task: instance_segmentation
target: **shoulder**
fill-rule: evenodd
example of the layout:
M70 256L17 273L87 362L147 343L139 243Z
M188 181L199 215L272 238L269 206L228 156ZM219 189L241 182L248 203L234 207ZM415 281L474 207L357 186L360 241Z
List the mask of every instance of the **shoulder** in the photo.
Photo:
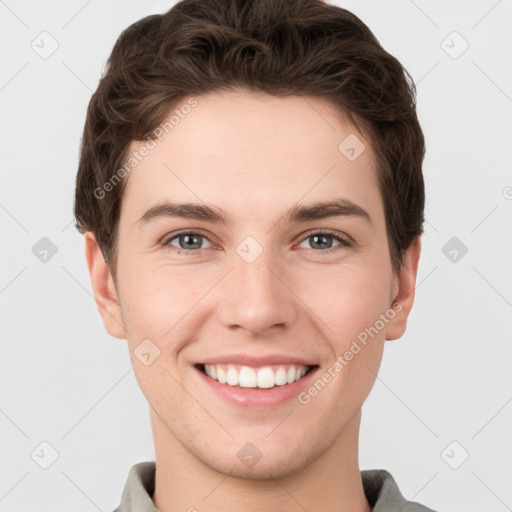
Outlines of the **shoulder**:
M436 511L421 504L416 502L407 500L401 493L397 484L390 472L384 469L374 469L370 470L362 470L361 475L365 494L368 501L372 507L372 512L436 512Z
M132 466L129 472L123 491L120 505L112 512L158 512L152 500L152 495L154 491L156 466L155 461L139 462Z

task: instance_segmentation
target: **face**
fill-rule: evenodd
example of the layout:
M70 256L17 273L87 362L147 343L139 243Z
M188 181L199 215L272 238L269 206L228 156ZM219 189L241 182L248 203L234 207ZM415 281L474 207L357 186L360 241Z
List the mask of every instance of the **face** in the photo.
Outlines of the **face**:
M107 330L116 337L127 338L135 374L152 410L153 431L157 442L179 445L196 460L232 476L256 478L280 477L293 473L328 453L358 413L376 378L385 340L401 336L411 307L419 248L405 256L403 273L396 275L392 269L387 241L383 202L378 189L375 158L369 142L330 105L322 99L293 97L279 98L263 94L227 92L196 96L197 105L157 142L129 175L123 199L118 234L117 289L113 285L91 237L88 256L95 292L106 307L100 308ZM314 207L324 203L337 204L329 208Z

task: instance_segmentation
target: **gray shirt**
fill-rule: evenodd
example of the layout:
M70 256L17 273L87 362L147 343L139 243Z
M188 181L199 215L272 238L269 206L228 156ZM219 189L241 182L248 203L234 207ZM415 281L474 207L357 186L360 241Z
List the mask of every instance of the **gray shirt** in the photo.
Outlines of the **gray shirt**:
M415 502L407 501L402 495L392 475L385 469L361 470L362 481L365 494L368 501L372 507L372 512L435 512L435 511ZM131 468L123 491L120 506L113 512L159 512L152 500L155 483L155 461L137 463Z

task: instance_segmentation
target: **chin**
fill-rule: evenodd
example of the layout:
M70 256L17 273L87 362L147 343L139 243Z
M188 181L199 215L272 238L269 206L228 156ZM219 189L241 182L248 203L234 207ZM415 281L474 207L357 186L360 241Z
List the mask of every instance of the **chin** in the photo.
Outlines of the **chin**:
M306 452L302 450L296 449L291 453L285 453L277 451L273 454L266 453L262 450L260 459L255 463L249 467L242 462L235 453L233 457L227 456L225 451L221 454L211 453L207 453L196 454L203 463L212 469L230 477L252 480L260 480L281 479L296 473L303 469L322 454L316 454L312 451Z

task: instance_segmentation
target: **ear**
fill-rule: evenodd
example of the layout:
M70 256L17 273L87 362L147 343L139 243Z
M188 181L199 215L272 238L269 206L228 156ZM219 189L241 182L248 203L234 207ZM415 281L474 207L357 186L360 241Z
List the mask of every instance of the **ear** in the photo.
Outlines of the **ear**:
M407 320L413 305L415 294L416 280L418 264L421 250L421 243L418 237L415 240L403 255L403 265L396 279L395 291L396 292L392 307L396 314L392 320L387 324L386 335L386 340L392 340L400 338L406 332Z
M95 300L106 330L111 336L121 339L126 339L126 332L124 326L117 292L109 269L105 261L101 250L93 232L85 232L85 253L93 290Z

